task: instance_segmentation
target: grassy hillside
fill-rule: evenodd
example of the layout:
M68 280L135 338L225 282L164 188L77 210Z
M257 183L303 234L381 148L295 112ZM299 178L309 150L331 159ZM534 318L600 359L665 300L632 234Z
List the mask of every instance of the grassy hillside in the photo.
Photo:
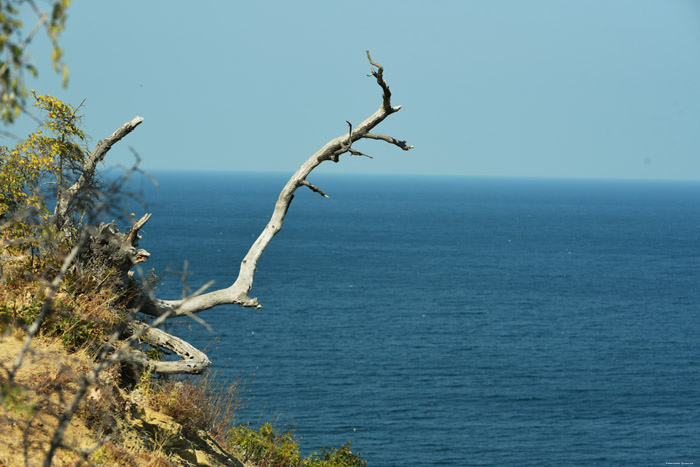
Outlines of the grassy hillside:
M338 449L323 450L303 458L291 429L277 429L268 423L255 427L239 424L235 413L245 402L247 395L244 381L221 383L212 373L185 377L156 375L123 359L112 359L128 342L120 339L109 341L132 316L122 305L123 297L117 296L106 278L76 270L70 272L52 297L46 285L46 268L51 269L52 261L39 261L31 256L11 254L6 248L3 256L0 298L0 465L42 465L53 443L52 465L187 466L249 465L274 466L361 466L366 464L345 445ZM27 340L28 330L45 308L47 312L36 335ZM162 352L135 343L156 359ZM24 357L18 366L18 356Z

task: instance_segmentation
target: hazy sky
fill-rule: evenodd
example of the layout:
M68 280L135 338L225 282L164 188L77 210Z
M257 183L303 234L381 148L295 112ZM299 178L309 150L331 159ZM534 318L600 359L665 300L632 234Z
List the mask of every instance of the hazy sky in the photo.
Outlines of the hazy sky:
M382 93L369 77L365 48L385 67L385 76L402 110L376 129L416 145L410 153L377 141L356 146L376 159L346 157L338 165L326 162L326 170L348 173L398 173L515 176L700 179L700 0L591 0L327 1L194 2L154 0L74 1L62 43L71 73L70 87L64 91L45 58L43 41L34 42L32 55L42 71L40 79L28 83L40 93L52 93L76 105L84 99L85 126L95 143L138 114L146 118L142 126L110 152L109 163L131 163L130 145L141 155L145 169L292 171L328 140L347 131L345 120L358 123L378 108Z

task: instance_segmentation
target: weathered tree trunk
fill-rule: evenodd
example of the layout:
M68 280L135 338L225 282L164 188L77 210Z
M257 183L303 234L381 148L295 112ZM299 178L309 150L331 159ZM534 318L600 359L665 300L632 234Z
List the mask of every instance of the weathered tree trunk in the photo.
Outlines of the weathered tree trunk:
M98 262L116 268L123 284L127 286L130 269L137 264L147 260L150 255L146 250L138 248L138 242L141 237L139 231L150 218L151 214L147 213L133 225L129 231L125 233L119 232L115 222L103 223L96 227L88 226L90 237L80 256L83 262Z
M374 61L367 50L367 57L371 66L371 75L383 91L381 106L355 128L348 121L349 131L331 140L305 161L284 186L277 200L270 220L241 262L237 278L229 287L176 300L163 300L151 296L150 291L144 291L138 302L138 311L159 319L192 315L223 304L234 304L244 307L260 307L258 300L249 296L252 287L258 260L275 235L280 231L296 190L301 186L305 186L325 197L325 193L306 179L310 173L324 161L338 162L341 154L367 156L351 147L354 143L362 139L380 140L395 145L403 150L413 149L406 142L384 135L369 132L390 115L400 110L402 106L392 106L390 89L383 76L384 68ZM130 268L148 258L148 252L138 248L139 231L152 215L147 214L134 224L128 233L119 233L114 223L100 225L90 232L91 238L82 256L90 260L103 261L117 268L125 279ZM160 373L199 373L211 363L205 355L184 341L154 328L144 330L144 324L133 323L130 327L132 332L141 328L141 339L151 345L171 350L182 358L177 362L162 362L149 359L142 353L134 350L129 353L132 361ZM136 117L100 143L87 160L81 178L63 194L56 207L55 216L57 225L62 225L70 216L72 201L93 179L96 164L103 159L109 148L140 124L143 118Z
M350 127L349 132L332 139L303 163L286 184L280 193L270 220L241 262L238 276L231 286L184 300L152 300L140 311L153 316L158 316L163 313L169 313L173 316L182 316L194 314L224 304L234 304L244 307L260 307L258 300L249 296L252 287L258 260L275 235L280 231L296 190L301 186L305 186L327 198L322 191L306 180L309 174L324 161L338 162L341 155L347 153L354 155L366 155L352 148L353 143L362 139L380 140L393 144L406 151L414 148L406 143L389 136L369 132L390 115L400 110L402 106L392 106L390 89L383 76L383 67L372 60L368 50L367 56L371 66L371 74L383 91L382 102L380 108L353 129L351 123L347 122Z

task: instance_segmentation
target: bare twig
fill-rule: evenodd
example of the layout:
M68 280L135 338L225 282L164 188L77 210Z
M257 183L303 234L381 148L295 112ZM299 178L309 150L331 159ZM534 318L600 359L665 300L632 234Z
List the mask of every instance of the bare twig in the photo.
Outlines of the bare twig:
M373 61L370 55L369 50L366 50L367 57L370 63L371 67L371 74L367 76L374 76L379 84L383 91L383 107L387 112L392 113L399 110L397 109L392 109L391 104L391 92L388 85L384 79L383 74L384 68L379 64ZM376 66L376 70L374 69Z
M138 231L143 228L143 227L148 221L152 215L151 213L147 213L133 224L125 240L126 241L130 241L134 235L138 235Z
M307 186L309 188L314 192L318 193L319 194L325 198L329 198L329 196L316 186L312 184L306 180L302 180L300 183L303 185Z
M190 300L186 304L179 300L151 300L149 305L143 307L141 311L156 317L168 311L174 316L200 312L224 304L234 304L245 307L260 307L258 299L249 297L249 293L252 287L258 260L275 235L281 230L285 217L293 198L294 193L299 186L310 186L306 180L309 174L324 161L338 161L341 154L348 152L355 155L366 155L352 149L352 143L366 137L369 131L381 123L385 118L401 109L401 106L391 106L391 93L383 75L384 70L382 66L373 61L368 51L367 56L372 68L371 76L374 76L383 92L380 108L354 128L348 121L350 131L331 140L305 161L284 186L277 200L270 220L251 247L241 263L238 276L232 285L227 288L210 292Z
M356 150L353 148L351 148L347 151L352 155L358 156L362 156L372 159L374 157Z
M411 145L408 145L405 140L401 141L389 136L378 134L368 133L363 136L368 139L381 140L397 146L405 151L415 148Z
M62 228L73 203L79 194L92 182L98 163L102 161L111 147L131 132L144 121L139 115L130 121L125 123L110 136L99 141L96 147L86 159L81 170L81 174L77 181L67 189L58 197L54 211L54 222L59 228Z
M351 122L345 120L349 127L348 138L346 143L342 147L342 152L336 153L332 159L334 162L338 162L341 154L348 151L351 155L369 157L367 158L373 159L373 157L352 148L352 141L353 143L352 134L352 126Z

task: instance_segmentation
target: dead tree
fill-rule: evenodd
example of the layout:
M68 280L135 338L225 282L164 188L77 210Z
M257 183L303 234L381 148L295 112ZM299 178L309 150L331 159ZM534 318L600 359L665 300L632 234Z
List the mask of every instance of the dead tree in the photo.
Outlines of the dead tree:
M190 316L220 305L233 304L243 307L260 307L258 299L250 296L258 260L275 235L280 231L296 190L303 186L325 197L325 193L306 179L310 173L324 161L339 162L341 154L370 157L353 148L354 143L362 139L380 140L394 145L405 151L412 149L405 141L370 132L390 115L400 110L402 106L392 106L390 88L384 78L384 68L374 61L367 50L371 72L368 76L373 77L383 92L381 105L376 111L355 127L348 121L349 131L331 140L306 160L292 176L281 191L269 221L240 264L239 274L229 287L198 294L177 300L165 300L157 298L144 291L135 305L141 313L162 319L175 317ZM89 253L104 258L127 276L132 266L148 258L148 252L138 248L139 231L152 215L147 213L133 225L127 233L119 233L114 223L103 224L93 230L90 241L86 248ZM131 352L131 359L159 373L198 373L204 370L210 363L206 355L184 341L155 328L146 329L136 322L131 328L140 332L141 339L154 346L165 348L176 353L182 359L174 362L155 361L136 351ZM56 206L56 215L65 218L71 204L71 198L77 195L94 175L95 165L104 158L110 147L137 127L143 119L137 117L125 124L108 138L99 142L96 148L86 161L82 176L66 193Z

